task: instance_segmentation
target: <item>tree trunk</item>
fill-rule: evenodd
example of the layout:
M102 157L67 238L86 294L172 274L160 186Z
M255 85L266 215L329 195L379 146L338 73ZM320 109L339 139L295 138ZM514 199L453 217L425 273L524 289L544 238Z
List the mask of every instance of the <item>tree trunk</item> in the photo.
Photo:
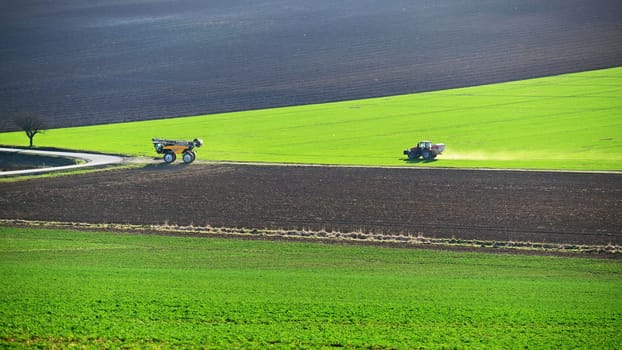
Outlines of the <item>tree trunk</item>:
M32 130L26 130L27 137L29 138L29 147L32 148L33 146L33 139L37 132Z

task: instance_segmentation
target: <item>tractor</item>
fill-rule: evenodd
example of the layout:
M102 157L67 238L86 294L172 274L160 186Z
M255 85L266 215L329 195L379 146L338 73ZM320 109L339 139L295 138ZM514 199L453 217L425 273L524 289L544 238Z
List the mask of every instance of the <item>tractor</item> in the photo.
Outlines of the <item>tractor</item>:
M429 141L421 141L416 146L409 149L404 150L403 154L408 156L408 160L415 160L421 157L425 160L431 160L435 159L437 155L441 154L445 148L445 144L433 144Z
M203 144L203 140L195 138L193 141L181 140L174 140L153 138L152 141L155 151L159 154L164 154L163 159L166 163L171 163L175 161L177 154L182 154L183 162L187 164L192 163L196 158L195 148L201 147Z

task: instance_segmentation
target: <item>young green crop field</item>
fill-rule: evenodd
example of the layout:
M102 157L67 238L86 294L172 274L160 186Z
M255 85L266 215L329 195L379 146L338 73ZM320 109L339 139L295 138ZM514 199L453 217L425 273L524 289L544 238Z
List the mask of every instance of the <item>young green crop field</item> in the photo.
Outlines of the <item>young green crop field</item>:
M180 237L0 227L0 348L58 347L129 348L374 348L555 348L615 349L622 345L622 261L561 257L494 254L310 243L254 241L191 237Z
M191 139L198 137L206 142L198 157L205 160L374 165L406 165L403 150L424 139L446 143L446 152L435 162L417 163L426 166L445 166L602 170L622 170L622 67L609 69L483 86L362 100L149 121L48 130L45 134L35 136L36 145L144 156L155 155L150 142L152 137ZM24 145L27 140L23 133L5 133L0 135L0 144Z
M600 170L622 170L622 67L609 69L483 86L361 100L159 120L50 130L35 137L35 145L143 156L155 156L150 140L154 137L189 139L198 137L206 141L197 158L204 160L401 166L406 164L430 166ZM424 139L447 144L446 152L434 162L407 163L401 151ZM26 145L27 139L23 132L0 133L0 144Z

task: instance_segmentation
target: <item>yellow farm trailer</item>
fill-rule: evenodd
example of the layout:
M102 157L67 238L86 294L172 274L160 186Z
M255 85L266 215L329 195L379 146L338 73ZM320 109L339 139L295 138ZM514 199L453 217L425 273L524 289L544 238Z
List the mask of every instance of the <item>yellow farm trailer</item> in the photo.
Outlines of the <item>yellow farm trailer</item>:
M203 140L196 138L192 141L182 140L176 140L153 138L152 141L154 148L158 154L163 154L163 160L167 163L171 163L176 160L177 154L181 154L184 163L188 164L193 162L196 158L195 148L201 147L203 144Z

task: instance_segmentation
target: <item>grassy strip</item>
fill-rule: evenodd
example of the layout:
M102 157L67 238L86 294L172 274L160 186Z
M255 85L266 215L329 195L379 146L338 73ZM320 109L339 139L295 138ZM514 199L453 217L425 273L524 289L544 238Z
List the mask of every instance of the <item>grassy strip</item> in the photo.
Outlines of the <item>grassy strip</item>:
M160 120L52 130L36 138L37 145L143 156L154 155L150 142L151 137L186 138L202 137L206 143L198 158L213 160L333 164L380 165L423 165L428 166L595 170L622 170L622 120L619 116L622 109L622 67L610 69L468 88L343 102ZM447 143L447 152L436 162L407 163L401 151L422 139ZM0 133L1 144L24 144L23 133Z
M222 236L276 239L294 239L304 241L314 241L352 243L366 243L378 245L386 245L406 247L424 247L449 248L453 247L472 248L482 248L518 252L543 252L597 255L611 257L622 257L622 246L612 245L590 245L532 242L475 240L452 238L435 238L425 237L422 233L410 234L391 234L356 232L323 231L303 230L283 230L248 228L215 227L209 226L183 226L166 224L162 225L146 225L103 223L99 224L8 219L0 219L0 225L7 226L89 230L107 230L133 232L179 234L187 235L191 234L224 237Z
M619 325L622 318L622 262L618 260L588 259L383 248L376 247L195 238L0 227L0 347L31 347L218 348L440 348L616 348L622 341Z

